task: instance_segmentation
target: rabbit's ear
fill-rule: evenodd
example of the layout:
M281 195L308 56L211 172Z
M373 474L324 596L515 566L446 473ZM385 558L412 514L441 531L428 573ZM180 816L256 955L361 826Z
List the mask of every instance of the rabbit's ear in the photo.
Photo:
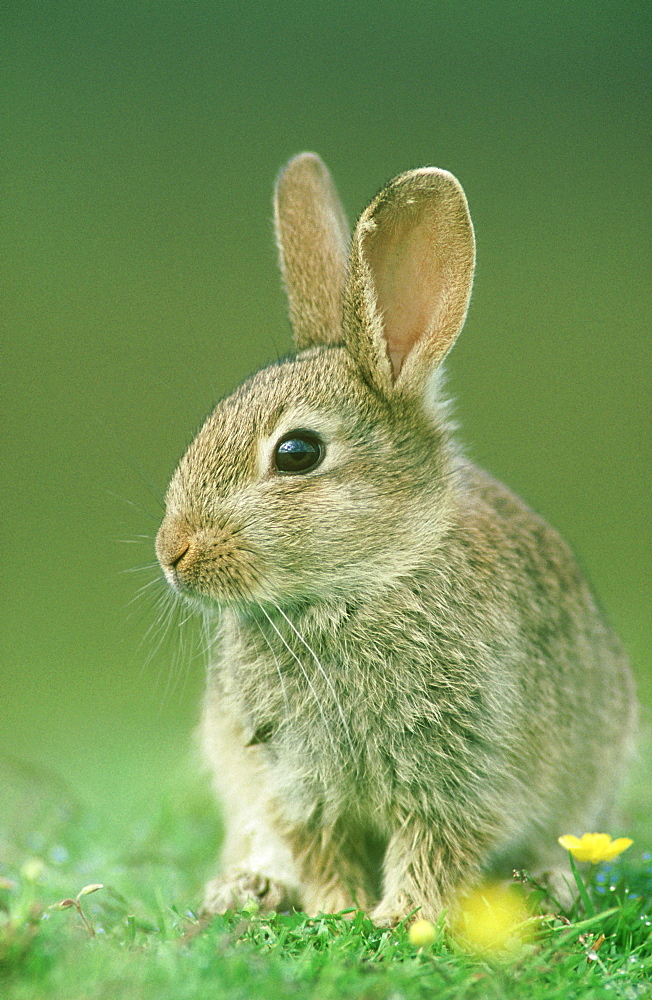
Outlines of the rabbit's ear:
M282 274L289 301L290 316L297 348L302 349L315 345L342 342L342 306L350 233L344 212L329 172L320 158L312 153L302 153L290 160L277 179L274 202L275 227Z
M383 392L423 393L427 381L454 342L464 322L471 291L475 257L474 235L465 195L458 181L450 173L432 167L407 172L389 183L362 214L353 235L350 271L345 300L345 343L370 381Z

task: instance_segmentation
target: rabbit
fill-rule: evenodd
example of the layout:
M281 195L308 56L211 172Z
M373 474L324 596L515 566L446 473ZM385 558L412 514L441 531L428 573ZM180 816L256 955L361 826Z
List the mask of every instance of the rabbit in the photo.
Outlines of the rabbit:
M569 549L557 533L504 486L467 459L458 443L443 389L442 364L466 318L475 263L475 238L465 196L459 182L445 170L429 167L407 171L389 182L362 213L351 235L330 174L315 153L292 158L277 179L274 205L276 234L297 353L262 369L217 405L185 453L170 483L155 550L169 585L210 623L212 655L199 733L226 824L219 873L206 887L203 908L209 914L241 907L253 899L262 910L301 908L311 915L359 908L379 925L391 926L415 913L434 920L483 878L507 878L518 868L555 880L567 862L557 836L607 827L633 744L637 713L632 675L619 642L606 625Z

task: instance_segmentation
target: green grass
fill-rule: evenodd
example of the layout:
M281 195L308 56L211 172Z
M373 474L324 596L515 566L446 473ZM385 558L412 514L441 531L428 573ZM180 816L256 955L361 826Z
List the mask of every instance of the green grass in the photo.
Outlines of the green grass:
M219 840L214 811L204 785L186 775L158 803L122 829L80 808L49 778L7 763L0 775L0 997L4 1000L116 1000L192 1000L211 997L239 1000L312 997L321 1000L411 1000L415 998L514 998L631 998L652 996L652 862L645 850L642 818L633 820L636 843L620 862L594 868L590 891L596 915L588 920L578 905L571 913L536 919L537 935L516 958L487 960L464 952L439 925L434 944L421 950L411 945L404 926L391 931L376 928L362 914L308 918L302 914L265 915L255 912L228 914L205 925L195 915L202 882L211 872ZM95 882L104 887L79 898L85 923L74 906L56 907Z

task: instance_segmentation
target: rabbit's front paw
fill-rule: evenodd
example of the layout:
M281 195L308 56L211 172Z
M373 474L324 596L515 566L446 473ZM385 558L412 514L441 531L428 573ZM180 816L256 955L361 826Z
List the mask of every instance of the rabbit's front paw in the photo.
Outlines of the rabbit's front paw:
M397 896L382 900L370 914L371 919L375 925L382 927L394 927L420 907L405 893L399 893Z
M325 888L317 886L304 886L303 901L305 911L310 915L341 913L343 911L349 911L346 915L353 916L355 911L360 910L367 912L370 907L366 896L362 890L356 893L352 892L345 886L336 883Z
M264 911L284 911L299 907L300 901L295 888L262 873L243 870L237 871L233 870L206 883L202 911L206 915L220 914L230 910L241 910L253 901Z

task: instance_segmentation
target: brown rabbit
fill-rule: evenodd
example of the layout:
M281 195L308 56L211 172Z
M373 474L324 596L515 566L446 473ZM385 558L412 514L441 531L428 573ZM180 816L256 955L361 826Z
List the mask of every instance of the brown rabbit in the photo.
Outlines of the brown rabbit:
M207 885L204 906L211 913L239 907L252 895L264 908L302 907L311 914L358 906L379 923L393 924L414 910L431 919L482 876L503 877L517 867L545 873L566 862L556 837L606 827L632 742L636 711L632 677L619 643L606 626L567 546L547 524L497 481L466 460L457 444L440 391L440 366L462 327L471 293L475 240L464 193L452 174L433 168L415 169L392 180L361 215L351 239L330 175L318 157L305 153L291 160L278 179L275 203L276 232L298 354L259 372L218 405L186 452L170 484L156 551L170 585L209 619L215 642L201 734L227 824L219 877Z

